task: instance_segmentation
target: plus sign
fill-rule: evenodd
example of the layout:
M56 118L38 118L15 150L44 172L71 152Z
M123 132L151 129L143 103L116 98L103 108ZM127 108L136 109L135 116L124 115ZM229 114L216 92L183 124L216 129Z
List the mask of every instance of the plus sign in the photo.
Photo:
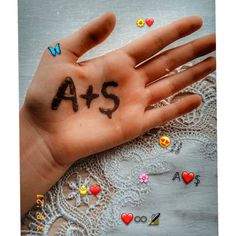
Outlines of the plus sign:
M94 86L90 85L87 90L86 94L84 94L80 95L80 97L86 100L86 104L88 107L89 109L90 107L90 105L93 99L97 99L95 98L99 97L99 95L94 93L93 92L93 87Z

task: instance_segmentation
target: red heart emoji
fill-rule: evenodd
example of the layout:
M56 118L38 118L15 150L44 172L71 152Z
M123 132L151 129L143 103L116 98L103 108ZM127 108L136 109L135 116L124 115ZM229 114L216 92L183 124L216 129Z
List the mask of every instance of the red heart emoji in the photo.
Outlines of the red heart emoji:
M195 174L191 172L189 173L185 171L183 171L182 174L182 178L186 184L188 184L194 179L195 175Z
M121 216L122 221L127 225L133 220L133 214L131 213L122 213Z
M152 26L153 22L154 24L154 19L150 18L148 18L144 21L146 21L146 23L149 27Z
M90 191L95 197L101 190L100 186L96 185L91 185L90 187Z

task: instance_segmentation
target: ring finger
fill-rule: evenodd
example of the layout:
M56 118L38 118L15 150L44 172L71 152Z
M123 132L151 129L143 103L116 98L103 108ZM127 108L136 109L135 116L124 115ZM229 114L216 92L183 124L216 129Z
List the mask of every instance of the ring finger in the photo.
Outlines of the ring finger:
M168 77L162 80L158 81L147 87L146 86L147 99L148 97L146 106L148 106L158 102L161 100L166 98L173 94L190 85L205 77L207 75L215 70L216 66L216 60L213 56L201 62L186 70L176 74Z

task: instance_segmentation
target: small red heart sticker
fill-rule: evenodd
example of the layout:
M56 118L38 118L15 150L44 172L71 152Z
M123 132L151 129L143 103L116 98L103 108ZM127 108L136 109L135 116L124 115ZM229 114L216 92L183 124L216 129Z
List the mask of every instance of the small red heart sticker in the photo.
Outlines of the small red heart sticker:
M121 216L122 221L127 225L133 220L133 214L131 213L122 213Z
M154 22L154 19L150 18L147 18L145 21L148 26L151 27Z
M91 185L90 187L90 191L95 197L101 190L100 186L96 185Z
M191 172L189 173L185 171L183 171L182 174L182 178L186 184L188 184L194 179L195 175L195 174Z

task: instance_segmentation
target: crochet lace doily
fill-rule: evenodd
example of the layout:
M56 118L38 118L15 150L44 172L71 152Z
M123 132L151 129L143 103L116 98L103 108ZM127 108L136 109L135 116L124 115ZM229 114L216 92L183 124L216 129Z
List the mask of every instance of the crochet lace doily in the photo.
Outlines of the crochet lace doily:
M141 184L139 180L140 173L145 173L149 175L157 175L170 171L171 167L163 156L169 152L178 154L181 150L185 148L185 143L193 140L199 143L202 154L200 156L214 160L216 159L216 98L215 73L212 73L204 79L164 100L159 103L157 107L167 105L180 96L193 93L201 95L203 101L201 106L197 109L190 113L174 120L159 128L153 129L146 133L142 136L130 142L102 153L94 155L85 159L77 161L65 174L51 190L44 195L45 203L41 211L45 219L40 221L36 219L37 208L33 207L22 220L22 235L51 235L49 231L54 230L54 235L63 236L92 236L104 234L121 223L120 218L120 214L125 206L137 206L143 204L146 197L152 190L150 183ZM87 187L93 184L100 185L101 191L96 197L90 194L84 197L80 196L78 190L83 184ZM170 135L172 142L168 148L162 148L159 144L159 138L165 134ZM170 73L175 73L191 66L191 64L187 64ZM37 225L43 225L43 231L37 231Z

